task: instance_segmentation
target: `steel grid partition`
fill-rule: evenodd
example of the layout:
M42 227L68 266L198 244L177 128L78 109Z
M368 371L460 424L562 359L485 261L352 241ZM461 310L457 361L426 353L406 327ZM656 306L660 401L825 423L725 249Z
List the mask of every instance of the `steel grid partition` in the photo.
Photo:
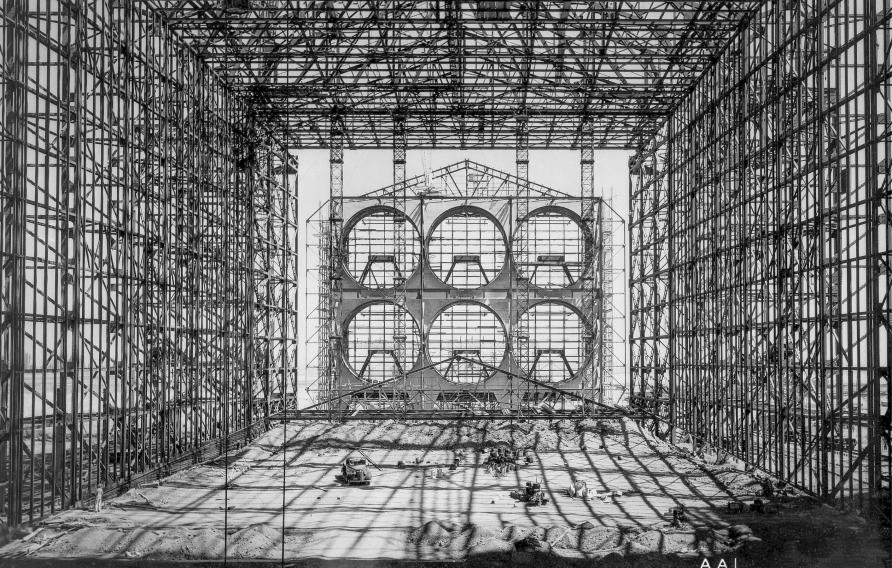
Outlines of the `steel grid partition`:
M683 432L696 443L722 450L826 499L862 510L871 505L887 519L890 466L890 287L892 283L890 193L892 102L892 6L889 2L766 2L672 114L667 124L631 163L632 402L659 415L658 429Z
M294 381L295 274L296 188L292 160L276 141L263 133L242 102L172 34L162 17L138 2L5 1L0 8L2 149L0 234L0 505L11 527L87 500L103 485L107 493L203 459L250 435L258 420L253 384L265 384L262 400L270 401L280 384Z
M604 335L603 278L598 271L605 253L598 239L605 210L597 197L574 197L465 161L360 197L340 197L338 225L344 225L340 245L334 246L330 204L319 208L318 216L320 257L325 263L315 316L320 330L312 336L320 351L308 369L316 376L308 389L315 407L327 409L332 417L372 416L393 417L434 410L466 412L481 415L532 415L550 412L593 413L596 409L582 401L603 401L604 350L596 348ZM324 253L338 248L340 256Z

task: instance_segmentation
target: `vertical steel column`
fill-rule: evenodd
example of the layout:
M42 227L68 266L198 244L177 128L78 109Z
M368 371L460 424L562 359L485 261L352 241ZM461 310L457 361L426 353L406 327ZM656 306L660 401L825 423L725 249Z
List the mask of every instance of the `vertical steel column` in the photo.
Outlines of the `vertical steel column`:
M275 335L273 327L274 317L271 308L272 299L271 256L274 245L271 220L272 194L275 190L270 171L271 152L268 147L268 141L264 136L256 151L254 175L256 179L254 191L251 196L254 203L253 230L253 237L257 242L254 258L257 300L255 309L259 310L255 328L255 386L252 392L252 404L261 406L264 421L268 425L271 415L271 405L273 394L271 378L273 354L273 344Z
M242 368L244 380L242 398L245 424L250 427L255 421L254 402L254 390L256 335L256 329L258 324L256 272L255 260L258 244L254 236L255 203L254 195L259 189L254 171L257 167L256 128L254 115L249 115L246 119L245 129L240 137L241 151L240 176L244 191L239 194L245 208L245 216L241 228L245 249L245 256L243 260L245 267L244 278L246 295L244 305L246 313L244 343L245 356Z
M118 378L121 382L121 447L126 469L124 479L129 485L138 464L134 463L138 428L134 411L136 406L133 396L138 388L140 362L135 351L137 340L136 328L141 315L138 303L139 293L139 275L134 271L135 242L134 228L137 212L133 206L133 187L136 181L133 177L133 145L131 109L133 101L132 0L121 0L113 7L113 19L120 42L115 79L119 88L117 136L118 136L117 159L119 163L118 195L119 199L115 213L121 258L120 277L120 307L117 324L117 331L121 345L121 365L124 375ZM76 427L72 422L71 507L78 501L76 484L79 480L78 469L75 461ZM73 421L79 401L78 390L73 383L71 414Z
M877 262L879 294L878 318L881 324L879 344L880 367L877 378L882 381L880 393L886 399L880 401L881 408L885 407L881 432L885 440L885 452L880 457L882 474L892 481L892 410L892 52L877 52L876 70L878 74L875 96L877 112L877 192L878 225L880 236ZM875 46L892 46L892 19L890 13L892 2L884 0L878 13L886 14L886 18L875 33ZM887 501L880 513L887 523L892 522L892 501Z
M884 317L881 295L889 290L889 282L881 280L886 273L883 268L884 259L879 250L880 235L879 222L883 196L880 190L879 181L880 168L879 157L880 144L878 119L880 110L878 106L883 78L880 73L884 70L878 64L878 54L877 5L873 0L863 0L864 20L868 33L863 45L863 66L865 93L863 112L865 116L864 137L868 144L865 157L866 249L867 271L865 275L866 297L867 365L866 374L868 398L867 469L868 486L874 491L882 485L883 456L881 445L882 441L881 386L881 335L883 331L882 321ZM888 50L888 44L882 48ZM891 362L886 361L887 368Z
M285 162L287 199L284 211L284 224L287 229L284 236L288 253L288 259L284 269L285 291L284 291L286 307L289 313L289 325L285 328L289 355L284 368L291 378L291 391L293 395L290 408L297 408L300 357L299 352L300 348L299 335L300 313L299 299L300 291L299 263L300 251L297 245L300 241L299 227L300 211L299 207L300 185L298 156L292 154L288 148L283 148Z
M529 155L529 127L528 116L525 114L518 114L515 118L515 153L516 175L521 182L526 182L530 179L528 177Z
M599 358L600 352L596 345L603 340L598 319L599 283L601 272L600 239L598 214L594 189L594 149L593 126L591 119L585 116L581 125L580 146L582 217L592 238L592 243L586 243L585 261L586 265L581 276L583 292L583 306L582 310L587 334L591 334L585 342L589 361L584 370L582 389L588 388L591 399L601 401L603 395L601 387L603 363ZM583 404L583 414L588 411Z
M328 338L330 355L329 366L326 375L332 385L331 394L341 395L341 386L338 378L341 359L341 333L340 324L333 315L338 313L341 300L341 285L338 267L342 261L343 195L343 172L344 126L343 117L334 113L331 117L331 124L329 141L330 183L329 212L329 277L331 282ZM336 417L340 420L343 409L342 400L334 403L337 408Z
M520 239L510 239L508 248L514 248L510 255L513 262L527 257L530 246L529 240L532 227L529 223L529 212L530 190L528 182L529 127L528 116L524 113L518 113L515 117L515 152L516 174L519 184L513 202L516 214L510 216L513 226L509 227L509 235L519 234ZM517 287L509 297L509 310L512 316L509 321L508 340L513 346L515 354L519 353L520 341L532 341L531 329L521 330L515 329L515 322L519 322L530 306L531 285L530 278L532 267L524 267L522 278L520 267L516 267ZM524 396L516 392L515 387L517 382L513 377L509 377L509 404L515 408L515 413L519 419L523 408L522 400ZM526 382L520 387L526 387L526 407L539 403L531 395L530 383ZM517 364L517 356L512 358L512 372L519 374L523 372ZM527 224L525 229L521 230L523 224Z
M406 195L406 116L398 114L394 116L393 133L393 208L400 213L394 220L395 241L394 260L397 272L393 290L393 300L397 307L393 340L396 371L402 379L394 382L391 391L393 396L392 405L393 409L400 409L404 412L408 410L409 398L406 382L406 371L401 362L405 360L407 339L406 330L408 314L406 309L408 275L400 273L399 267L406 265L405 260L406 251L405 232L408 227Z
M63 148L61 175L61 189L64 194L60 198L65 207L65 218L60 249L60 257L63 263L62 285L63 289L61 300L64 304L64 320L62 324L62 384L80 385L79 352L81 335L80 278L79 262L82 232L78 226L82 223L81 202L81 158L82 134L80 124L81 118L81 77L82 7L79 2L71 2L64 7L66 17L64 37L67 49L67 60L61 74L60 95L67 108L62 108ZM72 451L72 472L82 469L82 456ZM72 443L77 437L75 432L81 432L81 426L72 414ZM88 478L88 492L93 484ZM77 475L79 482L82 476Z
M8 473L6 489L6 510L9 527L18 526L22 520L23 492L23 438L25 303L26 174L27 102L25 83L27 79L27 2L23 0L4 0L5 25L4 100L5 110L4 129L8 137L4 145L3 197L2 208L3 221L0 248L0 268L3 272L0 311L0 403L0 466L5 466L0 474Z
M677 316L674 285L676 264L673 231L675 227L675 221L674 216L676 200L676 196L674 192L673 173L669 171L666 180L666 192L668 197L667 218L667 236L666 245L669 270L667 276L667 309L668 327L670 338L667 351L668 397L668 434L671 443L676 443L677 439L676 433L677 429L676 386L677 377L676 372L677 364L676 342L671 339ZM666 150L669 164L674 163L673 148L674 130L673 119L667 121L667 135Z
M603 200L598 198L594 208L594 229L593 236L595 247L595 270L593 276L595 280L594 295L595 306L592 312L594 317L592 327L595 334L595 343L592 348L592 353L598 364L598 385L597 392L591 394L597 397L598 402L604 404L604 383L606 367L605 354L605 320L604 291L604 260L605 256L604 237L604 205Z
M667 126L665 126L646 142L630 160L629 260L630 264L629 285L630 294L629 377L630 393L629 404L658 417L649 425L658 431L662 420L666 418L668 398L666 386L663 379L668 364L669 324L667 316L669 267L668 262L668 211L669 207L668 190Z
M393 184L397 192L405 184L406 176L406 142L406 119L404 115L395 115L393 125Z
M526 111L524 99L523 105L515 117L515 155L516 175L520 183L525 184L517 189L513 202L515 213L509 217L514 225L509 228L509 235L518 235L520 239L509 239L509 252L513 263L521 259L527 259L530 246L529 240L532 226L529 222L529 200L530 196L529 177L529 117ZM519 323L522 317L530 308L531 281L532 267L524 267L522 277L520 267L515 266L517 289L513 291L509 299L509 311L510 315L508 341L515 355L512 359L511 371L519 375L524 372L517 363L521 349L520 343L532 341L532 332L529 328L533 318L527 318L527 329L519 329ZM533 53L539 10L534 8L528 11L529 22L523 31L522 43L525 56L521 59L521 86L524 93L528 90L532 69ZM517 406L516 414L519 418L523 410L531 411L533 406L540 403L531 392L531 384L527 382L520 386L526 387L525 395L515 394L515 377L509 377L509 403ZM526 404L521 404L526 397ZM518 328L514 329L517 321Z

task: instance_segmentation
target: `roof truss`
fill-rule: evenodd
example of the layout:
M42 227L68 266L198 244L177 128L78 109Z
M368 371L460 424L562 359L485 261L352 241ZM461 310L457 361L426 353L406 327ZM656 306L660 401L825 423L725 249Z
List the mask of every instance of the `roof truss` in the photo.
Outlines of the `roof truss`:
M602 147L634 147L653 132L761 1L622 2L434 1L151 0L180 36L220 73L229 86L253 104L259 116L277 129L295 147L326 147L334 115L344 124L348 148L391 147L394 119L404 119L409 147L513 147L514 116L521 115L528 121L530 147L578 147L583 120L592 120L595 143Z

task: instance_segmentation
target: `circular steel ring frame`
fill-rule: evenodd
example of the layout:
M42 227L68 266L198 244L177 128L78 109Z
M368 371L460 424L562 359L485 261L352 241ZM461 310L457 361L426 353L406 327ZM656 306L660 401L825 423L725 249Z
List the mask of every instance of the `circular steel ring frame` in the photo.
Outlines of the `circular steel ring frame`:
M392 301L378 300L361 305L350 314L344 326L342 357L348 368L360 379L366 382L379 382L408 372L413 368L422 347L422 340L417 322L409 312Z
M427 237L425 250L429 267L441 282L458 289L476 289L484 287L497 278L505 268L508 258L507 239L504 229L492 214L480 208L472 206L461 206L446 211L435 220Z
M592 360L594 345L594 337L591 325L576 307L563 301L543 300L533 304L519 317L515 327L513 344L515 361L526 376L542 382L556 384L573 380Z
M518 275L529 279L531 285L541 289L560 289L569 287L577 283L593 261L594 238L591 230L580 215L566 208L557 206L546 206L534 210L519 222L512 241L513 259ZM533 226L532 236L527 234Z
M418 269L421 253L421 239L418 229L409 217L394 207L381 205L363 209L353 216L344 228L344 236L342 240L343 268L357 283L368 288L377 289L391 289L401 285ZM404 235L402 250L398 250L396 235L401 224Z
M461 300L447 305L440 310L433 319L426 341L428 355L436 370L445 380L455 383L474 384L487 380L496 372L489 367L498 367L508 353L508 336L505 325L493 309L480 302L468 300ZM466 360L448 360L455 355L463 356Z

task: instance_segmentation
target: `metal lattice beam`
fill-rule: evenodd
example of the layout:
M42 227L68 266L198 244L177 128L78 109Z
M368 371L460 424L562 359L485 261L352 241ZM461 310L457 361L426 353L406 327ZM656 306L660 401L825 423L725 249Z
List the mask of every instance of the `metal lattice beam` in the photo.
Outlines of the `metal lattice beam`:
M392 113L406 113L406 136L409 147L514 147L511 118L519 111L528 115L530 147L578 147L583 116L592 118L594 142L601 147L633 147L645 140L686 93L760 1L717 2L471 2L454 0L407 2L299 2L281 0L229 3L212 0L152 0L151 4L204 60L217 70L230 87L250 100L263 120L277 126L292 146L327 147L333 109L341 111L348 147L389 147Z

